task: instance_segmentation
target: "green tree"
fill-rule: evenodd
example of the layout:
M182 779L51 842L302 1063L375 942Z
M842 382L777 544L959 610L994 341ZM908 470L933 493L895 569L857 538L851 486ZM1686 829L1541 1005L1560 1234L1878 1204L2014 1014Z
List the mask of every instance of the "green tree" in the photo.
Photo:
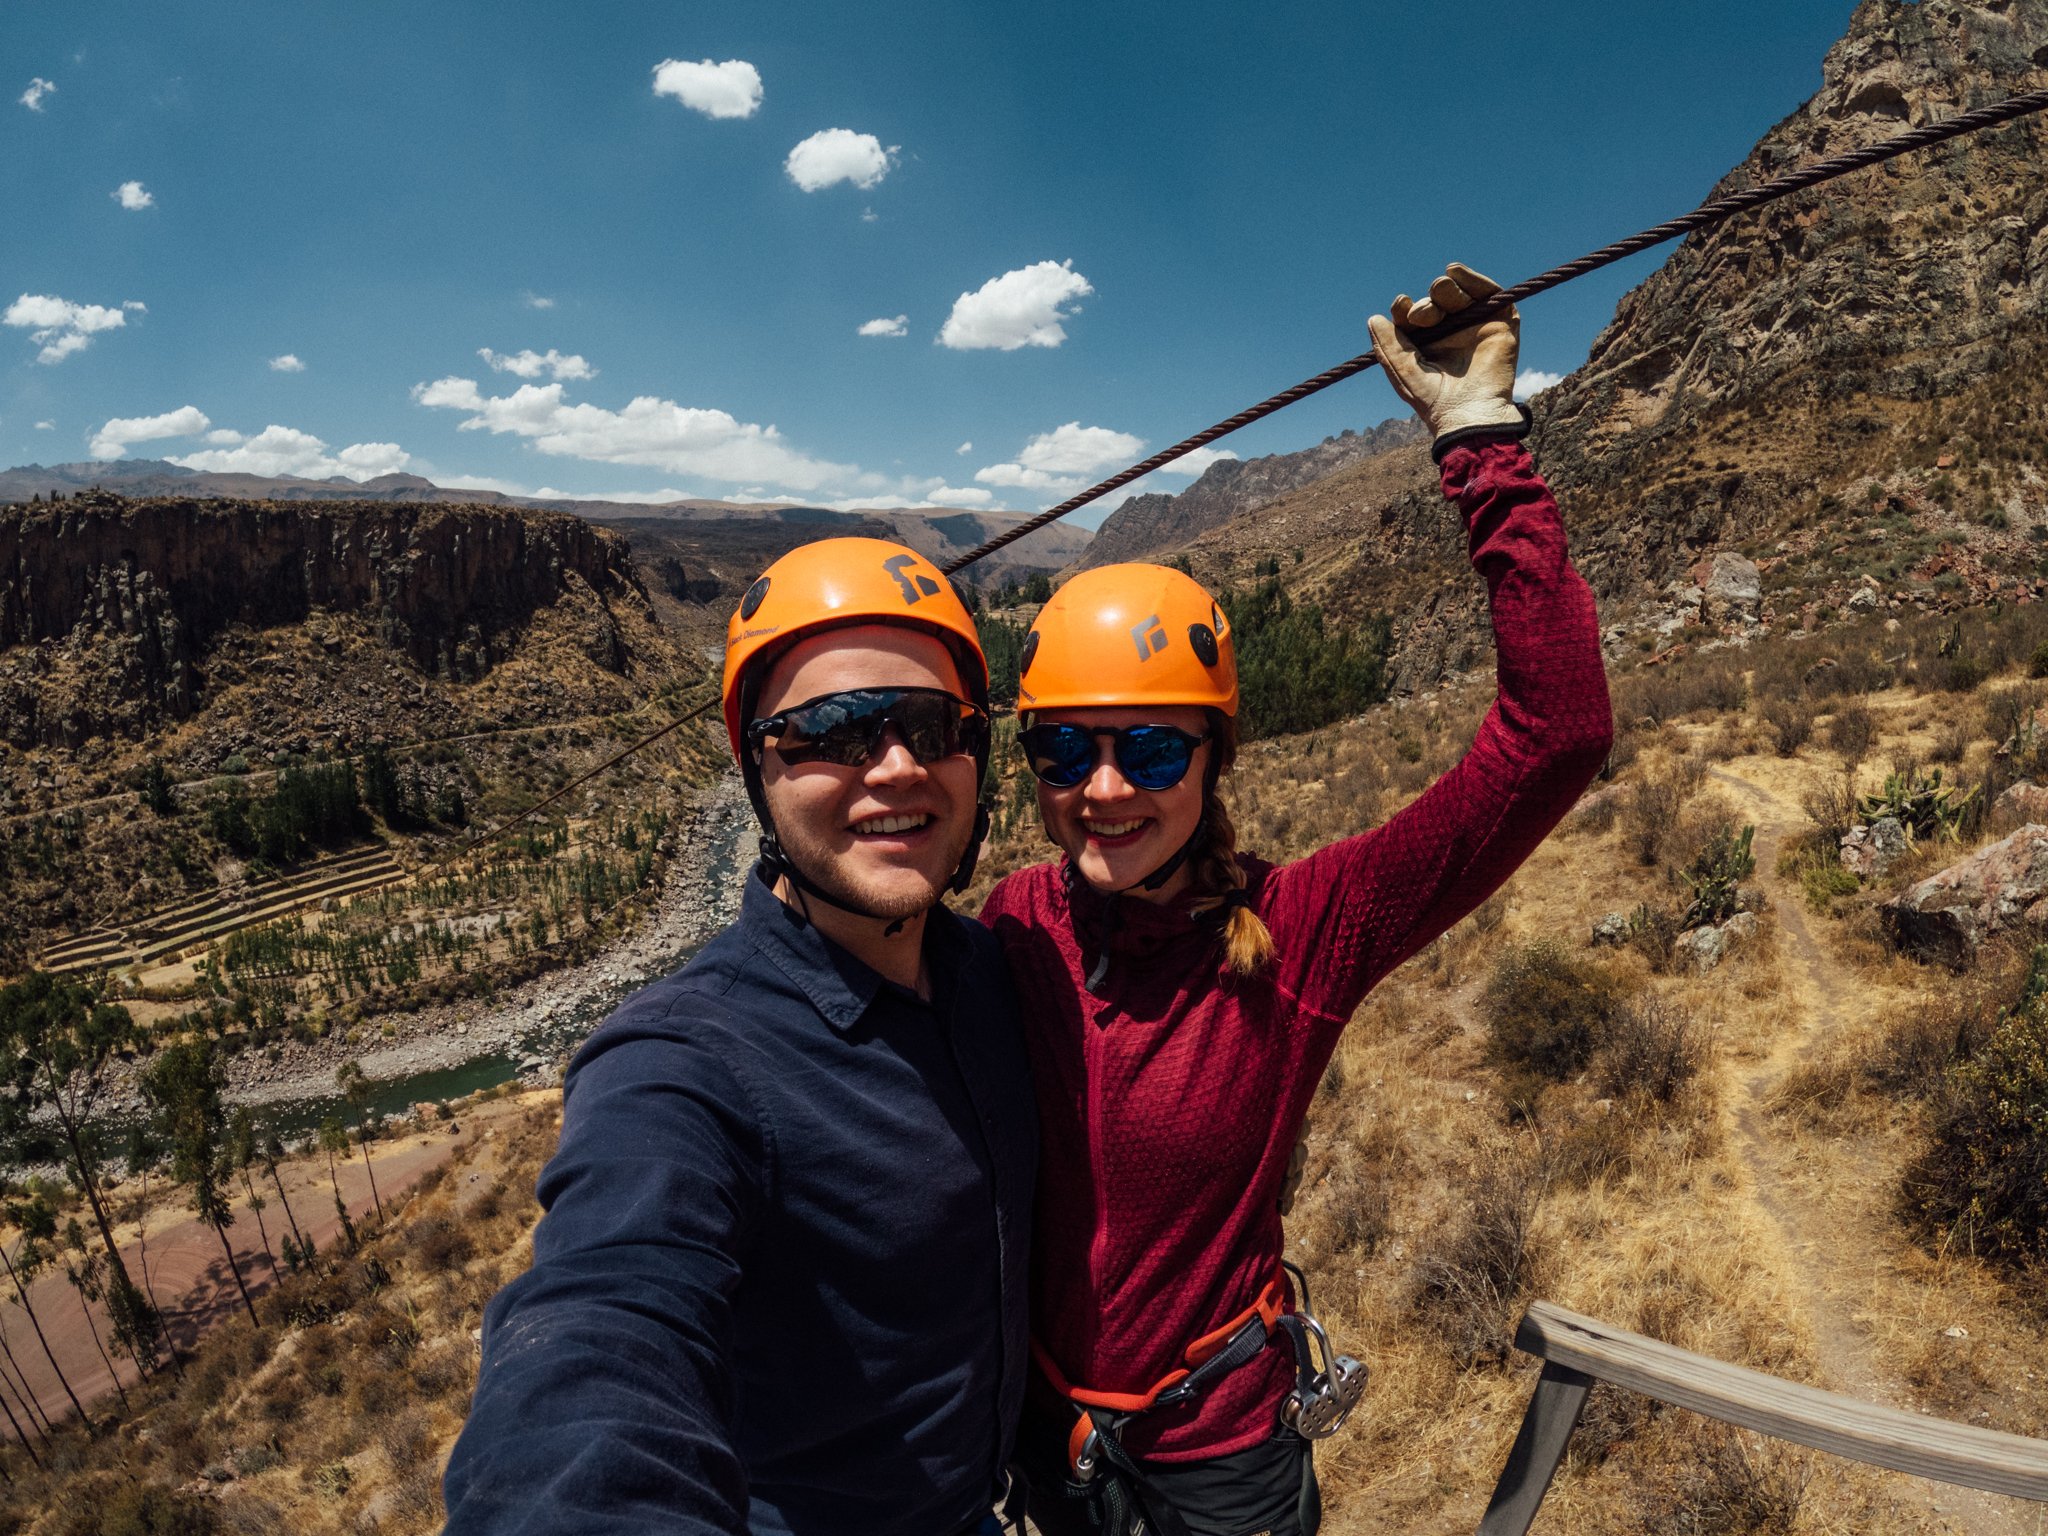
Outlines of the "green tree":
M380 1223L386 1218L375 1181L369 1144L376 1127L376 1118L370 1104L376 1084L365 1075L357 1062L347 1061L337 1069L336 1079L355 1121L358 1141L369 1178L373 1199Z
M1023 626L985 613L977 618L977 629L989 667L991 704L1012 705L1017 700L1022 649L1028 632Z
M273 1278L277 1276L277 1262L269 1244L263 1214L266 1203L255 1189L249 1168L258 1158L258 1139L252 1111L246 1106L237 1106L231 1114L224 1152L226 1164L239 1174L243 1185L248 1209L257 1217L260 1238Z
M111 1275L107 1306L119 1340L154 1355L160 1331L159 1314L132 1282L115 1240L101 1186L101 1150L96 1119L112 1063L136 1044L137 1034L127 1008L102 1001L78 982L35 972L0 990L0 1134L21 1148L52 1152L68 1163L76 1185L88 1203L107 1254Z
M27 1286L35 1279L47 1262L46 1252L27 1228L24 1208L17 1207L9 1209L8 1218L23 1228L23 1235L12 1257L0 1244L0 1264L4 1264L21 1306L60 1385L78 1413L80 1423L91 1429L91 1421L56 1358L29 1297Z
M313 1247L301 1231L281 1180L278 1164L285 1154L282 1141L272 1132L261 1138L257 1146L257 1156L270 1176L297 1242L302 1262L309 1262L313 1256ZM287 1261L291 1263L291 1256L288 1250Z
M1051 583L1048 574L1042 571L1031 573L1026 581L1022 590L1022 600L1027 603L1041 606L1050 600L1052 593Z
M387 746L381 740L370 743L363 755L362 789L365 802L388 826L397 827L402 819L399 777Z
M175 809L171 778L162 762L154 757L146 762L141 774L140 793L143 802L156 816L170 815Z
M77 1294L91 1334L125 1410L132 1406L106 1347L91 1308L91 1303L104 1301L106 1268L103 1256L91 1249L86 1233L75 1216L65 1222L62 1237L62 1248L57 1250L63 1262L67 1279ZM38 1202L48 1214L50 1230L46 1239L55 1247L54 1213L40 1197ZM141 1363L138 1357L136 1364L140 1375Z
M139 1177L141 1183L140 1214L137 1221L138 1262L151 1317L161 1318L162 1310L155 1297L148 1267L147 1242L148 1183L151 1172L162 1162L162 1151L145 1119L130 1123L125 1150L125 1160L131 1177ZM181 1353L174 1338L167 1331L163 1334L176 1374L183 1380Z
M1387 692L1386 663L1391 647L1391 622L1377 613L1356 629L1326 619L1320 607L1296 602L1279 579L1270 576L1249 592L1225 593L1220 601L1232 631L1242 692L1239 719L1247 739L1305 731L1357 713L1385 698Z
M155 1109L159 1131L171 1151L171 1178L191 1188L190 1208L216 1232L251 1321L258 1320L228 1234L233 1220L229 1199L221 1184L222 1154L226 1125L220 1095L226 1077L210 1040L195 1037L163 1049L142 1076L143 1093Z
M330 1116L322 1121L318 1134L320 1147L326 1153L335 1207L349 1251L354 1254L359 1244L358 1235L338 1185L338 1173L335 1160L337 1153L345 1157L349 1146L347 1132L343 1122L338 1116Z

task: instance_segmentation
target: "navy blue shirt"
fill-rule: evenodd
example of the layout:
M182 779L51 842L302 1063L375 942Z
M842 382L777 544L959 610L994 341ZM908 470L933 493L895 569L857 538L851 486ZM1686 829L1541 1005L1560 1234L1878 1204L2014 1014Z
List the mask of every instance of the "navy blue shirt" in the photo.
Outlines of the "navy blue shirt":
M740 918L685 968L632 996L590 1037L568 1070L561 1144L541 1175L533 1265L488 1304L473 1408L444 1476L451 1536L557 1533L862 1533L931 1536L972 1527L990 1508L1014 1431L1026 1373L1026 1251L1036 1159L1036 1120L1012 986L995 940L977 924L936 908L925 926L931 1003L859 963L775 897L756 875L748 881Z

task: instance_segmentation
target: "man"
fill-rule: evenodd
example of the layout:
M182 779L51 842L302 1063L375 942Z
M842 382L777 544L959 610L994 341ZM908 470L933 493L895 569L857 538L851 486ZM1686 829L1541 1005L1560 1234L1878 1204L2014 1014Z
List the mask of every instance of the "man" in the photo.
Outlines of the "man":
M561 1146L541 1176L534 1264L487 1307L479 1387L445 1477L450 1533L949 1533L973 1530L990 1511L1015 1426L1026 1368L1025 1256L1036 1156L1036 1124L1010 983L991 936L937 904L945 889L964 887L985 825L976 802L988 752L987 673L972 621L945 577L913 551L872 539L829 539L786 554L749 590L728 627L724 719L762 830L762 851L737 920L688 966L631 997L587 1042L568 1071Z

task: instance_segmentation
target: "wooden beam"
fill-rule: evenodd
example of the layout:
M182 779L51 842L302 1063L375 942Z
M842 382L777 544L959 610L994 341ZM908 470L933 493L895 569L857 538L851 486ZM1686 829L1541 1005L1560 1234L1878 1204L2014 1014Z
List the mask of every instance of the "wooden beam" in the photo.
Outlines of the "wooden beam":
M2048 1503L2048 1441L1979 1428L1875 1405L1701 1356L1539 1301L1532 1304L1516 1332L1516 1346L1551 1363L1741 1427L1865 1463L1985 1491Z
M1525 1536L1548 1489L1583 1410L1593 1378L1556 1362L1546 1362L1505 1466L1479 1526L1478 1536Z

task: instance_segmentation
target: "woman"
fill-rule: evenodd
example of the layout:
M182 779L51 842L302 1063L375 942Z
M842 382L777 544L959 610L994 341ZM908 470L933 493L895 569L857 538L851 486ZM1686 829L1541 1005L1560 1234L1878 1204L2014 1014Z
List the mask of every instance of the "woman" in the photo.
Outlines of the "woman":
M1512 401L1518 322L1511 314L1431 343L1410 337L1499 290L1456 264L1419 305L1402 296L1371 331L1392 383L1431 428L1444 491L1464 515L1472 561L1488 584L1498 652L1498 697L1463 760L1388 823L1278 868L1240 852L1216 787L1235 756L1238 694L1229 624L1201 586L1168 568L1128 564L1087 571L1068 582L1038 616L1024 653L1019 722L1047 833L1067 856L1003 880L981 914L1002 940L1022 1001L1044 1134L1034 1249L1034 1380L1019 1450L1035 1523L1052 1536L1149 1520L1153 1530L1211 1536L1313 1533L1320 1511L1308 1446L1283 1408L1299 1382L1277 1199L1305 1112L1345 1023L1373 985L1496 890L1572 804L1605 759L1613 731L1592 595L1569 561L1557 508L1520 444L1529 416Z

